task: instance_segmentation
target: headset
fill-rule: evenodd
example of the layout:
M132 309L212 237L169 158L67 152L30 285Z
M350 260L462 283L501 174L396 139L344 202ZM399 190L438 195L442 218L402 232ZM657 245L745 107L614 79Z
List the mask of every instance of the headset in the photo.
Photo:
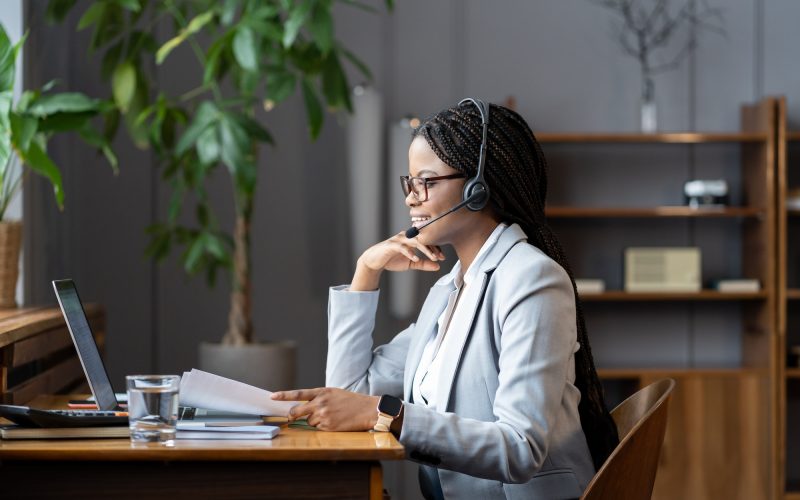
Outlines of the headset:
M478 109L481 116L482 126L482 140L479 155L478 167L476 176L468 181L464 187L462 200L467 201L466 206L470 211L480 211L487 205L490 196L490 192L484 178L484 174L486 158L487 140L490 106L486 105L482 100L474 98L465 98L459 102L459 107L466 102L472 102Z
M422 229L448 215L466 206L471 211L479 211L485 208L490 198L490 191L484 177L485 164L486 160L487 138L490 106L484 103L482 100L474 98L465 98L458 103L459 106L467 102L473 103L478 109L481 116L482 128L482 140L479 154L478 167L476 175L467 181L464 187L462 197L462 201L444 213L429 221L418 228L411 226L404 235L408 238L413 238L417 236Z

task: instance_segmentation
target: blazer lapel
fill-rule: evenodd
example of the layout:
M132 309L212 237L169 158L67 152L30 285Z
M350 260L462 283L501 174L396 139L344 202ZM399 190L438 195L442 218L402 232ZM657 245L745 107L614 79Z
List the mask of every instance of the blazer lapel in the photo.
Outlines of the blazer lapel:
M453 315L446 334L453 337L447 340L452 343L453 350L457 355L449 356L442 360L436 391L436 409L440 412L447 412L454 380L462 358L464 348L473 330L473 326L478 309L482 302L492 272L516 243L527 239L526 235L517 224L513 224L503 231L498 240L481 261L473 282L468 285L456 308L457 315Z
M435 335L437 328L437 321L447 304L449 294L455 289L453 278L453 271L447 275L443 276L432 288L423 306L415 325L415 333L412 338L404 372L404 399L409 400L414 377L425 347L431 335Z
M446 412L456 372L460 363L464 347L471 333L474 320L480 303L484 295L489 276L485 273L479 273L466 289L460 299L456 309L459 314L453 315L447 330L445 341L451 344L453 351L458 355L445 357L442 361L440 368L436 390L436 409L440 412Z

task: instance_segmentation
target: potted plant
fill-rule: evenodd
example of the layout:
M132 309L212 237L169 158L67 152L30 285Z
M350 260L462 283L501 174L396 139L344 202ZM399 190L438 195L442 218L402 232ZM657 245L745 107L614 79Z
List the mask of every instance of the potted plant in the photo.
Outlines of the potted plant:
M86 142L102 151L116 172L117 160L102 135L92 127L91 119L109 107L108 102L91 98L79 93L49 93L56 82L47 83L41 90L27 90L22 92L19 100L14 102L14 84L16 72L16 60L25 37L13 45L4 28L0 24L0 308L16 308L15 292L18 274L22 227L22 222L6 220L6 212L10 203L20 188L25 167L47 178L53 186L56 203L63 210L65 197L60 170L47 153L46 147L49 139L56 133L75 131Z
M181 260L188 274L203 273L212 287L219 269L232 272L229 325L220 344L201 344L201 367L261 386L289 387L293 379L293 345L284 343L255 344L251 316L250 231L258 176L257 161L262 143L273 143L268 130L257 120L256 111L272 109L300 88L312 139L318 136L323 122L323 108L351 110L350 89L341 61L346 58L370 79L368 68L334 38L333 0L168 0L157 2L146 0L111 0L91 3L78 21L78 29L93 29L89 50L102 52L103 75L110 83L116 107L136 144L154 149L163 170L163 179L171 185L172 198L165 220L150 227L149 255L162 260L177 246L182 248ZM187 44L200 67L199 77L182 95L169 95L153 87L147 68L167 62L175 49ZM205 191L212 172L223 166L231 176L236 217L233 232L221 226ZM63 19L75 0L51 0L48 8L52 18ZM166 24L172 26L172 36L158 45L153 30ZM181 222L185 209L195 214L190 225ZM280 365L289 376L281 377L270 371ZM348 0L342 3L373 9L367 5Z

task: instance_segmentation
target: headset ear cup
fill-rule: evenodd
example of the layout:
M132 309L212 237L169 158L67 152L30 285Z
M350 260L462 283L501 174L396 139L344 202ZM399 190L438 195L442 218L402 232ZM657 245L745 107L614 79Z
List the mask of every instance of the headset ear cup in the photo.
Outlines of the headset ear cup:
M473 178L465 185L463 193L463 200L467 200L472 196L478 193L483 193L483 195L474 201L470 202L465 206L472 211L479 211L486 207L489 197L489 191L487 186L477 178Z

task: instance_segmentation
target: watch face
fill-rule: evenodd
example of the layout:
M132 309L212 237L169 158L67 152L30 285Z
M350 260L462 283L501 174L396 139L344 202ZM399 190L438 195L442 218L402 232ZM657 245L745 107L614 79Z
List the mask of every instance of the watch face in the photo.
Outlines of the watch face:
M383 395L379 401L378 410L382 413L395 417L398 416L402 407L402 401L396 397L387 395Z

